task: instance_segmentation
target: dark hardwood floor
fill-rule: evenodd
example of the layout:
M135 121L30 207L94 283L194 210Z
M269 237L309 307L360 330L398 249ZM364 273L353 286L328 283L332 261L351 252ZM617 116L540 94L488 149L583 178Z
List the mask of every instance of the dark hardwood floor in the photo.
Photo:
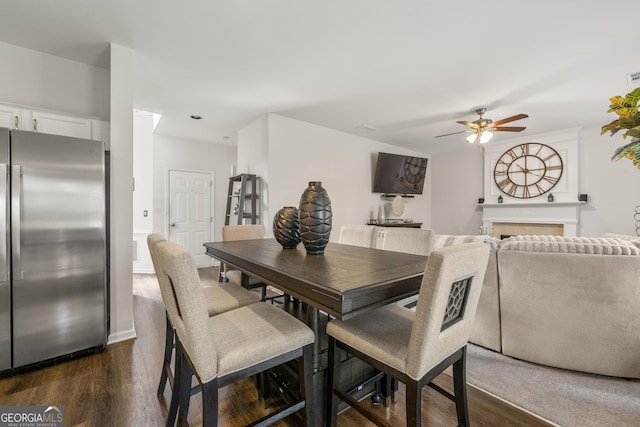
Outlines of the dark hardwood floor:
M64 407L65 426L115 426L119 427L160 426L166 422L169 392L159 399L156 392L161 364L165 325L164 311L155 275L134 275L134 316L137 338L108 346L105 351L34 371L0 379L0 406L29 405L56 405ZM265 410L265 403L259 399L251 378L220 390L220 426L241 426L253 421L279 406L277 399L269 402L269 408ZM503 426L546 427L550 425L501 401L469 387L468 389L471 425L477 427L499 427ZM423 392L423 426L456 426L455 406L448 400L426 386ZM404 390L401 384L398 401L387 408L380 406L375 409L392 424L400 426L404 424ZM373 425L353 410L349 409L339 415L337 425L362 427ZM202 424L200 394L192 398L189 423L192 427ZM275 425L298 427L302 421L293 415ZM201 271L204 279L212 280L216 273L209 268ZM450 388L450 378L443 376L437 380L441 386Z

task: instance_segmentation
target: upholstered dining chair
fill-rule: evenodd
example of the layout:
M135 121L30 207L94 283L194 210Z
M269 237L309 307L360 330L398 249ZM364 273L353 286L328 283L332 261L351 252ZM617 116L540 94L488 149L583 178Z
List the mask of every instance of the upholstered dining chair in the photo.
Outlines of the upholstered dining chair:
M329 339L329 365L327 393L327 418L330 426L335 426L338 404L341 399L378 425L386 425L384 420L366 408L338 386L340 377L340 359L339 348L363 360L382 372L406 384L406 412L407 426L421 426L421 389L449 366L453 365L454 395L433 387L455 402L459 426L469 426L465 378L466 346L477 306L490 251L489 246L480 242L447 247L431 253L427 263L415 312L397 304L391 304L362 314L347 320L334 320L328 323L327 332Z
M163 299L177 334L177 358L179 366L176 377L179 393L173 393L167 425L173 425L172 415L179 408L179 423L186 417L190 400L192 376L196 377L202 389L203 426L216 426L218 422L218 388L290 361L297 360L300 388L299 392L300 398L287 407L274 412L259 420L260 425L268 425L302 409L304 425L313 425L312 401L312 344L315 336L311 329L294 317L270 304L262 302L245 306L210 317L200 294L200 283L197 270L189 253L173 242L163 242L156 245L156 255L161 275L165 278L161 282Z
M201 287L201 294L209 316L213 316L239 307L259 302L260 298L254 293L234 284L220 284L217 283ZM165 342L163 362L160 379L157 391L159 397L163 395L168 380L171 388L173 391L174 371L171 366L171 362L175 341L175 331L167 312L165 311L166 323ZM155 233L147 235L147 241L157 278L159 283L164 279L158 267L156 248L158 244L166 241L162 235Z
M368 225L358 225L354 226L341 226L339 237L339 243L355 246L374 248L377 247L375 243L377 232L376 234L377 227Z
M423 255L428 256L434 248L435 240L435 236L432 230L427 229L405 228L386 228L383 235L381 249L390 251L408 253L418 255ZM397 302L408 308L414 307L417 302L417 296L412 296Z
M233 241L259 239L264 239L264 227L261 225L225 225L222 229L222 235L223 241ZM224 279L233 282L242 284L245 288L250 289L261 288L261 298L263 301L267 299L267 285L250 276L243 277L242 271L229 269L227 265L221 265L220 270L220 274L224 276Z
M411 228L397 228L389 227L384 230L381 249L391 251L415 254L416 255L429 255L434 248L435 240L435 236L432 230Z

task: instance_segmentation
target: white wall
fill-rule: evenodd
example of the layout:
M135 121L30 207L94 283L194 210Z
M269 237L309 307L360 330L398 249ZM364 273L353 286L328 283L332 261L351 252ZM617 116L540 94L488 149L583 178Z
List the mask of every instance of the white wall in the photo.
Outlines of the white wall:
M254 174L258 177L257 185L259 189L257 202L258 206L259 223L264 224L267 235L271 232L271 223L263 221L262 218L268 218L274 215L277 209L272 214L269 208L269 169L270 165L269 160L270 156L269 137L269 115L263 115L238 132L238 141L244 141L238 144L238 153L237 174L243 173Z
M238 165L258 166L264 169L264 157L256 158L253 151L257 149L268 153L268 169L260 176L268 187L268 209L262 219L268 234L272 235L273 215L283 206L298 206L301 195L310 181L321 181L332 201L333 229L330 241L338 241L340 226L366 224L369 219L377 217L378 206L382 203L387 207L387 217L392 217L389 200L382 200L379 194L371 193L376 154L381 151L407 155L426 156L419 153L275 114L270 114L259 119L247 128L254 131L240 131L238 139ZM431 187L431 164L428 165L424 193L406 201L404 217L423 223L423 228L429 228L431 221L430 207ZM265 129L268 134L268 149L264 136Z
M133 273L153 273L154 269L146 241L146 237L153 230L153 134L154 126L152 113L135 110L134 116L133 130L134 134L133 155L133 171L135 182L135 188L133 194L133 238L136 243L133 255ZM147 216L143 216L146 210Z
M581 224L578 234L584 236L600 236L606 233L635 234L635 222L633 216L636 205L640 205L640 170L633 167L632 162L626 159L616 162L610 162L614 149L625 143L621 136L600 135L600 124L582 128L579 140L579 174L578 193L587 193L590 201L581 207ZM482 211L476 204L478 198L483 196L483 156L477 146L470 146L461 140L459 149L448 152L437 153L432 156L433 228L438 234L477 234L481 223ZM532 142L536 142L536 135L532 135L527 139Z
M111 241L111 266L110 331L109 344L136 337L133 321L132 245L133 223L132 215L133 203L133 93L134 89L133 78L133 50L113 43L110 48L111 66L110 110L111 160Z
M626 159L615 162L610 160L616 148L631 141L624 140L621 135L600 135L600 126L585 128L582 133L581 144L581 173L580 192L588 194L589 202L581 208L581 235L588 236L600 236L605 233L612 233L632 235L636 234L634 217L635 207L640 205L640 169L635 168L630 160Z
M155 134L154 139L153 164L154 172L153 203L153 231L167 236L167 190L168 170L173 169L212 173L214 185L213 208L214 226L213 240L222 240L221 230L224 223L228 185L228 181L231 171L231 165L236 164L237 154L237 148L232 146L183 139L171 136Z
M110 71L43 53L0 42L0 56L3 60L0 69L0 99L4 102L12 103L83 116L91 116L108 122L110 115L109 101L110 81Z
M483 155L481 147L477 144L469 145L462 139L459 148L434 154L431 161L432 167L432 229L438 234L478 234L482 223L482 210L477 206L479 198L483 197Z

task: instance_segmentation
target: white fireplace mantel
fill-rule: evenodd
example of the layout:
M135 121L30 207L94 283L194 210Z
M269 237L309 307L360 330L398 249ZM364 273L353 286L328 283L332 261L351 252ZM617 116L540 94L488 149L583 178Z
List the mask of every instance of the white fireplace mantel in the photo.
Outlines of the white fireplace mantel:
M488 234L492 234L493 226L494 223L524 223L547 224L559 224L563 225L565 236L577 236L579 228L580 208L585 202L549 202L486 204L481 204L483 211L483 231Z

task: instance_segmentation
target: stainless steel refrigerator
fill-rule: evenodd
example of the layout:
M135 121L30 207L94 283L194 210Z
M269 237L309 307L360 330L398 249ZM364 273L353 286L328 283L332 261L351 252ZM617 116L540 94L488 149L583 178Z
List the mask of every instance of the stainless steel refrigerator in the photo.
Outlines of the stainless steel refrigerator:
M107 333L106 248L105 152L103 142L0 128L0 372L105 346Z

